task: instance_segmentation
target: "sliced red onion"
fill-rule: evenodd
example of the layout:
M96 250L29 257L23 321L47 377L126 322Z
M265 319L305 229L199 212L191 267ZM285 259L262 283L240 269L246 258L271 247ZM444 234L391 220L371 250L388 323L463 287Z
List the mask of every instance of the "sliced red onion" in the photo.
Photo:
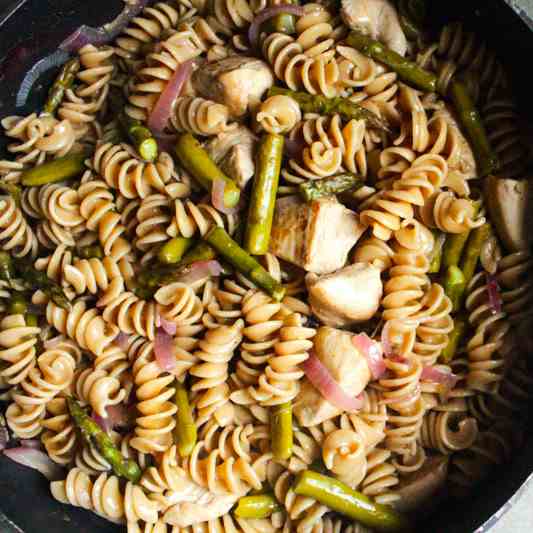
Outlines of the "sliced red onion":
M5 449L9 440L9 433L6 426L0 426L0 451Z
M37 439L20 439L20 444L22 447L36 449L41 449L41 442Z
M498 284L497 278L494 274L490 274L486 273L487 287L487 291L489 299L489 302L492 314L499 314L502 310L502 300L500 292L500 288Z
M116 38L135 16L137 16L149 2L149 0L129 0L126 4L121 13L112 21L98 28L82 25L76 30L59 45L59 49L69 52L76 52L86 44L101 45L109 42Z
M157 327L161 327L167 334L173 336L176 334L177 326L175 322L166 319L158 313L156 319L156 325Z
M110 419L108 415L105 418L94 412L93 411L92 418L100 427L104 432L109 433L112 428L112 424Z
M286 156L292 159L300 159L306 144L302 137L298 137L295 139L285 138L284 145L284 152Z
M173 74L159 98L149 116L147 124L152 131L156 133L162 133L165 129L172 112L173 105L176 99L180 94L183 87L189 78L192 72L193 60L191 59L179 65L178 69Z
M173 134L168 134L153 132L154 136L157 141L160 150L169 153L173 153L176 143L177 139L177 135Z
M398 354L394 354L387 358L390 360L390 361L401 364L407 364L407 365L411 363L411 361L405 357Z
M154 343L154 351L156 360L161 369L168 372L172 372L172 371L176 365L176 359L173 353L173 338L161 328L157 328Z
M457 383L460 378L449 370L448 370L434 366L425 366L423 369L420 377L421 381L428 381L440 384L446 389L449 390L453 389Z
M109 406L105 409L108 415L108 419L111 424L111 428L122 428L131 426L133 422L135 415L131 407L123 403L115 405Z
M225 205L224 196L225 189L226 185L225 181L221 179L214 180L211 192L211 202L214 207L221 212L225 214L230 215L238 213L243 204L239 203L234 207L230 208Z
M43 451L21 446L4 450L4 455L5 455L14 461L20 464L37 470L45 476L48 480L52 481L61 479L64 475L63 469L51 460L47 454Z
M311 352L309 357L304 364L304 371L307 378L311 383L329 403L344 411L354 412L362 408L364 401L361 391L358 396L352 397L345 392L333 378L328 370L317 357L315 353Z
M373 378L375 381L383 375L386 370L386 367L383 358L383 354L380 345L371 339L365 334L361 334L352 336L352 342L359 351L365 358Z
M121 331L114 340L115 344L123 350L127 350L128 348L129 335Z
M219 276L222 272L222 267L218 261L214 260L210 260L206 261L198 261L191 264L186 273L181 276L179 280L182 283L189 285L193 284L198 281L211 276Z
M263 9L253 20L248 30L248 40L252 46L256 46L259 38L260 26L267 20L274 17L279 14L286 13L292 14L298 16L302 16L304 13L304 7L288 4L284 4Z
M56 50L55 52L40 60L28 71L20 85L16 98L16 108L24 107L26 104L30 93L37 80L46 72L51 69L59 66L65 63L68 59L69 55L66 51L60 50Z
M387 405L393 404L404 403L414 400L420 393L420 387L417 385L415 389L409 393L405 394L406 395L390 398L381 399L380 403Z

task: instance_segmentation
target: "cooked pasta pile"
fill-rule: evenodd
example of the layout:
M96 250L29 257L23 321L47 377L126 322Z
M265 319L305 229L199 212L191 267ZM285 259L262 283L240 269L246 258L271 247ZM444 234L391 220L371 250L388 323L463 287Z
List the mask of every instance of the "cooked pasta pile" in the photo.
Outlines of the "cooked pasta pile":
M313 469L335 478L379 503L410 512L414 502L403 498L413 479L439 471L445 473L422 488L431 497L446 485L459 492L476 485L520 443L520 425L533 385L520 344L533 294L529 274L533 264L526 241L507 229L499 192L511 183L525 185L528 162L509 83L500 64L484 44L458 24L445 27L435 41L423 33L416 41L406 39L399 24L395 35L373 35L395 51L437 75L437 92L424 92L404 82L399 74L348 44L353 1L343 0L341 12L330 2L305 4L288 32L266 22L254 44L247 33L255 17L278 1L166 0L147 6L112 44L82 46L77 53L79 71L55 112L2 118L9 156L0 162L1 183L20 187L21 195L0 195L0 247L17 261L25 261L62 289L70 305L63 306L38 284L29 290L20 279L0 281L0 376L8 426L15 439L38 439L51 460L64 468L63 479L51 482L52 495L62 503L83 507L134 532L361 532L370 530L315 499L294 492L297 474ZM167 281L146 292L139 291L141 277L159 268L162 248L174 239L201 242L218 226L239 243L246 231L249 191L257 179L259 137L270 135L286 137L269 252L254 255L285 294L280 300L235 267ZM236 210L221 209L173 150L177 134L193 133L216 164L238 185L243 201ZM469 137L445 94L455 78L466 74L500 166L494 176L482 177ZM125 116L147 126L176 72L187 62L193 69L174 102L154 160L145 160L121 128L114 100L123 98ZM143 470L138 483L120 477L100 447L79 432L68 408L71 398L97 421L115 420L106 430L114 446ZM80 153L84 170L72 179L25 187L24 175L39 165ZM388 127L338 112L309 113L293 91L357 104ZM339 175L356 175L360 181L357 189L305 203L300 194L305 187ZM309 376L309 361L318 359L345 395L358 396L358 409L340 408ZM272 414L287 404L293 408L292 449L281 459L273 448ZM279 506L265 517L246 518L231 510L243 496L269 490ZM180 386L188 398L198 436L186 454L179 451L180 412L175 396ZM245 70L247 79L235 78L208 97L220 66L233 62ZM383 370L377 374L356 340L365 337L382 351ZM18 311L12 302L24 293L31 313ZM464 295L455 296L452 276L461 274ZM161 342L169 342L170 364L161 358ZM275 85L291 91L272 95L267 90ZM129 415L116 423L116 412ZM418 493L416 505L427 503Z

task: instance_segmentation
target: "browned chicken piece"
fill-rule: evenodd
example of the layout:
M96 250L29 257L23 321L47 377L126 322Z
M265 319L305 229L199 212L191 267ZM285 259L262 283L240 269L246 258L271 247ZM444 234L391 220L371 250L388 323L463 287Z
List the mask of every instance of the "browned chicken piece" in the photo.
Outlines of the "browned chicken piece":
M326 325L340 328L369 320L377 312L382 294L382 285L380 271L377 267L367 263L356 263L331 274L319 276L310 272L306 277L306 283L309 294L309 300L314 314Z
M341 5L341 15L343 20L348 27L370 36L386 45L387 47L401 55L404 56L407 50L407 40L401 26L398 14L393 4L388 0L342 0Z
M371 373L365 357L359 351L352 342L352 334L347 332L329 327L320 327L314 339L314 350L316 355L327 369L333 378L346 394L356 397L364 390L371 378ZM334 405L328 402L321 394L308 380L304 379L299 393L294 402L294 412L301 426L307 427L319 424L340 414L342 411Z
M216 494L202 487L193 481L185 474L180 480L180 485L178 489L167 492L163 497L166 511L163 517L164 521L168 524L184 528L198 523L210 521L227 514L242 494ZM173 477L173 488L177 485L178 481L177 476Z
M244 189L249 180L254 176L255 170L255 147L257 139L249 129L244 126L241 126L231 131L221 133L212 139L206 144L205 148L209 155L222 170L226 174L233 179L241 189Z
M504 246L509 253L527 249L530 241L529 232L533 217L531 191L527 180L520 181L490 176L485 179L484 194L491 220L496 231Z
M240 56L232 56L204 65L192 74L192 85L200 96L227 105L233 117L238 118L242 116L249 110L253 110L259 103L266 92L274 83L274 76L269 66L263 61L256 58Z
M429 457L421 468L412 474L408 474L403 478L400 486L394 488L395 492L398 492L401 498L394 506L399 510L405 512L426 508L428 503L438 503L440 500L441 493L446 483L449 460L447 456Z
M443 152L443 155L453 151L452 157L447 158L449 170L458 172L467 180L477 178L477 169L475 157L471 147L461 130L456 118L452 112L446 107L436 112L432 118L432 122L438 122L439 118L445 121L451 133L456 140L457 145L455 148L450 142L451 134L445 135L445 131L437 129L433 129L433 134L436 137L431 140L435 147L439 146L439 152Z
M297 265L309 272L320 274L326 274L336 271L344 266L349 252L359 239L366 228L359 220L358 215L341 204L333 197L320 199L312 202L306 203L297 196L288 196L277 201L274 217L270 248L273 253L280 258Z

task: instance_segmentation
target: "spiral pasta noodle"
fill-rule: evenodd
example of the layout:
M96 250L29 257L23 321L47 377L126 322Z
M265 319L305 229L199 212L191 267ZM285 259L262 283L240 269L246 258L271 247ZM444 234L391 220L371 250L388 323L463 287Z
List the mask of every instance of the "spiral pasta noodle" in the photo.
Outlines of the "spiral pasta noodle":
M300 108L297 102L288 96L282 95L276 95L269 98L262 103L257 114L256 120L266 132L278 134L287 132L293 129L302 117Z
M525 251L520 251L504 257L498 262L496 277L501 287L501 296L503 303L503 309L511 321L516 322L520 322L528 312L529 305L531 300L531 281L528 280L529 274L533 265L530 254Z
M17 257L23 257L28 255L35 256L37 251L38 242L31 228L26 221L22 213L11 196L0 196L0 245L2 249L8 251L13 250L13 254Z
M41 441L50 458L55 462L62 465L68 465L73 461L78 441L75 428L70 416L65 398L54 398L47 403L46 410L48 416L41 421L41 425L43 429L41 436Z

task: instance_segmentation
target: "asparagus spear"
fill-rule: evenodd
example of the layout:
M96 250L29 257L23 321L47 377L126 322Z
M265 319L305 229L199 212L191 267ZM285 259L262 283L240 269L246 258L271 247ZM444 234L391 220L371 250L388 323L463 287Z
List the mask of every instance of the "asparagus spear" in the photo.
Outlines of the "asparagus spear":
M158 260L164 264L174 264L179 262L183 257L186 251L193 245L194 241L193 239L181 237L176 237L166 242L161 248L158 253Z
M284 137L276 134L265 134L262 139L257 154L256 174L253 183L244 240L244 248L253 255L263 255L267 253L270 239L283 152Z
M57 109L60 105L64 97L65 91L73 85L77 74L80 68L80 64L77 59L73 59L66 62L61 69L59 74L49 91L47 99L44 108L44 112L50 114L54 114Z
M42 164L24 171L21 176L22 185L27 186L38 186L61 181L74 178L83 172L85 167L84 163L86 156L82 153L68 155Z
M258 495L245 496L240 498L237 506L234 511L235 515L240 518L253 519L261 519L269 517L280 508L278 502L272 494L256 494Z
M278 282L251 256L232 239L222 227L213 227L203 238L227 261L245 276L279 302L285 294L285 288Z
M265 28L261 27L261 31L265 31L267 33L275 33L273 32L283 33L289 35L296 33L295 16L289 13L280 13L271 19L265 22L264 27Z
M62 288L47 276L44 272L36 270L32 265L23 260L19 259L14 261L15 270L25 283L29 289L34 290L39 289L45 293L50 299L60 307L66 309L70 309L70 304Z
M10 254L4 251L0 251L0 280L11 282L15 276L15 271L12 258Z
M123 111L118 115L120 124L131 141L141 158L149 162L152 162L156 160L158 155L158 147L157 142L148 128L139 121L130 117Z
M368 126L387 131L389 131L389 126L384 120L372 112L357 104L347 99L339 97L328 98L321 95L313 95L303 92L294 91L279 87L272 87L269 91L268 96L281 95L286 95L291 97L300 105L301 109L304 113L317 113L323 115L330 115L339 114L346 120L356 119L359 120L365 120Z
M314 180L310 180L301 184L299 188L300 195L308 202L319 199L324 196L339 194L351 190L356 190L363 186L364 182L363 177L350 173L344 173L328 178Z
M296 494L305 496L315 499L331 509L359 522L363 525L378 531L393 532L407 529L407 521L402 515L389 506L375 503L366 496L352 489L347 485L336 479L309 470L305 470L299 474L293 489Z
M233 180L226 176L213 161L197 140L189 132L178 136L176 147L176 154L181 164L202 187L210 192L215 181L220 180L225 181L224 198L224 205L229 208L235 207L238 203L240 198L240 190Z
M30 327L38 327L38 319L36 315L34 314L28 313L26 314L25 315L25 321L27 326ZM37 352L40 353L40 351Z
M440 272L443 255L443 249L445 245L446 241L446 236L444 233L437 230L432 231L434 238L434 245L430 255L430 264L429 273L435 273Z
M463 273L466 286L470 282L474 274L480 255L483 243L488 239L492 231L490 224L486 223L472 231L466 244L459 266Z
M123 477L129 481L136 483L140 480L142 473L140 468L134 460L124 458L107 433L105 433L97 423L89 417L76 400L72 398L67 398L67 402L70 414L75 424L80 431L82 436L89 444L93 444L104 458L112 467L115 474L120 477Z
M20 294L14 294L10 299L7 311L10 314L25 314L27 310L27 302L25 298Z
M464 294L466 287L465 276L459 267L452 265L446 270L443 281L443 286L446 294L451 300L453 307L453 312L457 312L461 307Z
M454 320L454 328L448 336L448 343L446 347L442 352L440 358L443 363L447 364L452 361L455 356L456 352L466 333L467 326L467 322L464 318L460 317L456 317Z
M188 267L193 263L199 261L207 261L215 258L216 254L212 247L208 244L204 242L200 242L184 255L183 259L176 265L162 265L154 267L150 265L140 272L137 278L138 282L138 286L136 290L137 295L144 298L153 294L157 288L175 281L179 281L180 277L187 273Z
M397 73L400 79L409 85L426 92L435 92L437 89L437 76L391 50L381 43L368 36L355 31L351 31L346 40L347 44L355 48L365 55L384 64Z
M97 258L101 259L105 256L102 247L98 244L94 244L86 246L77 249L77 255L81 258L87 259L92 258Z
M464 82L458 79L454 79L450 85L449 96L456 111L460 122L464 129L471 143L472 147L477 163L477 168L479 177L483 177L497 170L499 166L497 158L491 147L488 137L481 118L476 108L468 90Z
M178 408L175 432L175 436L177 444L178 451L181 457L189 456L193 450L197 440L197 431L188 397L187 391L182 383L177 382L176 386L175 401Z
M271 437L271 446L274 459L279 460L289 459L292 454L293 444L292 411L292 406L291 401L272 407L270 415Z

